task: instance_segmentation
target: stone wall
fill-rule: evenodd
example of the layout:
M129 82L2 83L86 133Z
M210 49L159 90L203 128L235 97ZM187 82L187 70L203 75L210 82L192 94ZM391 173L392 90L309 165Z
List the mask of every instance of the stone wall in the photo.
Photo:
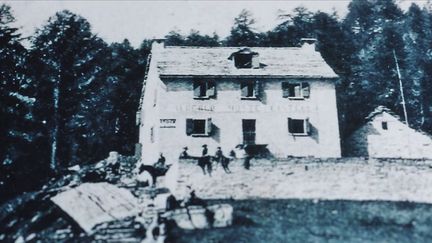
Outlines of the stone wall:
M411 201L432 203L432 191L430 186L432 182L432 160L376 159L354 158L327 159L294 158L285 160L252 160L250 170L244 170L241 161L235 161L230 164L231 173L225 173L221 167L216 167L211 176L204 175L199 167L193 163L179 163L177 188L174 192L177 198L181 198L185 193L186 186L192 187L196 192L197 196L210 199L255 199L259 198L278 199L296 198L300 199L357 200L380 200Z

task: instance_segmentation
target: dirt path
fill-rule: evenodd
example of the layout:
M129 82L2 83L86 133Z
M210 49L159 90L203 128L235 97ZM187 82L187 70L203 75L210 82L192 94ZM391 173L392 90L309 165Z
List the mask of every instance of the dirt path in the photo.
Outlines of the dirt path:
M204 175L199 167L191 163L180 163L178 167L178 183L174 194L181 198L184 192L184 188L188 185L195 189L198 196L209 199L222 199L231 198L235 199L274 198L286 199L290 198L307 199L333 199L410 201L432 203L432 161L402 161L351 159L328 160L322 161L315 159L294 159L290 161L280 161L274 162L266 160L252 160L252 166L250 170L243 169L240 162L233 162L230 166L232 173L227 175L219 166L211 177Z

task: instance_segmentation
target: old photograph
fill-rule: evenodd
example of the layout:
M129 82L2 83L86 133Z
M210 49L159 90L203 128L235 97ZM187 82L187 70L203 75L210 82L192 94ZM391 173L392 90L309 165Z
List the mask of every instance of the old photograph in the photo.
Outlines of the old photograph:
M432 2L401 0L261 0L257 1L179 0L164 1L148 0L37 0L0 0L0 242L140 242L144 243L179 242L189 243L274 242L432 242Z

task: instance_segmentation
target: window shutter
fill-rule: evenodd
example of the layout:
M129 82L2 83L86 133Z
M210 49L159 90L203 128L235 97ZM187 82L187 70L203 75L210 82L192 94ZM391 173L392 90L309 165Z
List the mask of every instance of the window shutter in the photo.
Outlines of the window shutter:
M255 97L260 97L262 89L261 88L261 82L259 81L255 81L254 84L254 93Z
M206 122L207 130L206 132L208 136L210 136L212 132L212 120L211 118L207 118L207 124Z
M194 93L194 97L200 97L201 85L199 81L194 81L193 84Z
M304 82L303 84L302 82L302 89L303 97L305 98L309 98L310 96L310 87L309 83Z
M241 96L243 97L247 97L248 91L248 85L244 82L242 82L241 85Z
M283 98L288 98L289 96L289 83L287 82L283 82L281 83L282 85L282 90Z
M137 126L141 124L141 112L139 111L137 112L136 113L136 124Z
M214 81L208 81L207 92L207 96L211 97L215 97L216 91L216 86Z
M304 120L305 132L306 134L310 135L310 127L309 118L308 118Z
M188 135L188 136L192 134L193 132L193 119L188 118L187 120L186 118L186 135Z
M288 132L291 133L292 133L292 119L290 118L288 118Z
M259 57L257 54L255 55L253 55L252 58L252 68L260 68Z
M301 97L301 85L299 84L297 85L295 85L294 88L294 97Z

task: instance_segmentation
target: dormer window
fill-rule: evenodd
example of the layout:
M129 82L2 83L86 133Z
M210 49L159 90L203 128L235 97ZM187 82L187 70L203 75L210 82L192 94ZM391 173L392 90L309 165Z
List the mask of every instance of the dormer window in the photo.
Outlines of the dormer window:
M250 54L239 54L234 57L234 59L236 68L252 68L252 57L254 57Z
M231 56L227 59L232 60L234 60L234 64L236 68L240 69L255 68L259 68L260 66L259 60L258 57L259 57L258 53L252 51L248 48L243 48L241 50L231 54Z

